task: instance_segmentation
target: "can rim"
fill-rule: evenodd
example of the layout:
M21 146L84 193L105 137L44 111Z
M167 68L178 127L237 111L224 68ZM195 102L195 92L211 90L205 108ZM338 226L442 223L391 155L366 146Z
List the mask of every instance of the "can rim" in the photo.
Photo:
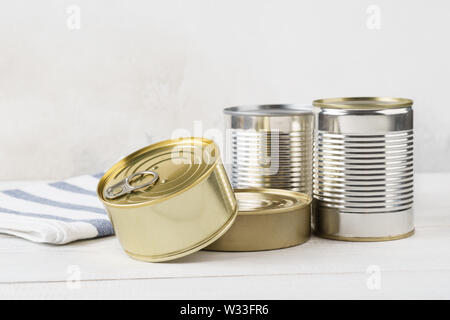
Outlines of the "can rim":
M413 100L407 98L389 97L341 97L337 98L332 98L318 99L313 101L313 106L321 108L344 109L358 109L362 110L387 109L392 109L410 107L413 105Z
M318 232L314 230L313 231L314 234L319 237L332 240L344 241L353 242L377 242L388 241L399 240L407 238L413 236L415 233L415 228L412 229L412 230L406 233L398 235L390 236L368 237L359 237L339 236L331 235L323 233Z
M312 109L311 105L287 104L262 104L260 105L252 105L234 106L228 107L223 110L224 114L242 116L272 116L277 117L282 116L305 115L312 114Z
M128 155L120 160L104 173L104 174L100 179L97 185L97 197L106 205L112 207L139 207L156 204L167 200L185 192L194 187L203 181L209 176L220 161L220 153L217 144L212 140L199 137L182 137L184 138L170 139L158 142L142 148ZM114 203L104 199L103 191L106 186L106 182L111 175L117 170L126 166L128 162L146 152L153 149L183 141L186 142L191 141L192 143L199 142L203 144L213 145L216 156L214 163L195 180L195 181L184 188L167 196L136 203L130 203L122 204Z
M293 212L291 211L302 209L311 205L312 201L312 197L304 193L289 190L269 188L255 187L250 188L242 188L234 189L234 194L241 193L249 192L256 193L267 193L279 195L288 195L295 198L299 199L300 201L294 205L289 207L278 208L266 209L263 208L255 210L249 211L242 211L238 210L238 215L266 215L286 213ZM238 204L240 199L237 199Z

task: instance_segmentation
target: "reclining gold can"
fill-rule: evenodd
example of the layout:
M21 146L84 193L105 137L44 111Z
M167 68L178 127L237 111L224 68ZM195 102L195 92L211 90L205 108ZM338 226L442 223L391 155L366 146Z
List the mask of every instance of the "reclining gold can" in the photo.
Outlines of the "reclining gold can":
M191 137L164 141L143 148L129 155L111 167L99 181L97 189L98 196L106 209L120 243L126 253L133 258L151 262L167 261L182 257L200 250L216 240L227 231L237 216L237 202L221 160L218 147L213 141L202 138Z
M313 227L316 234L326 238L354 241L374 241L393 240L408 237L414 233L413 206L413 101L409 99L384 97L353 97L322 99L313 102L315 117L315 128L313 174Z

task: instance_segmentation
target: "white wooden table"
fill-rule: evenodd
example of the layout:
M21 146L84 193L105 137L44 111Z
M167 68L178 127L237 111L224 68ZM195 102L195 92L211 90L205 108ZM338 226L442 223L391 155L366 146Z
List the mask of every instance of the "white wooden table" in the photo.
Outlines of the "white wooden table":
M417 174L415 188L416 234L411 238L389 242L367 243L357 243L326 240L314 237L307 243L297 247L274 251L245 253L200 252L173 262L153 264L133 260L124 254L115 237L84 241L62 246L38 244L0 234L0 298L73 298L98 299L102 298L221 299L278 299L351 298L450 298L450 173L437 174ZM21 186L22 182L1 182L0 189Z

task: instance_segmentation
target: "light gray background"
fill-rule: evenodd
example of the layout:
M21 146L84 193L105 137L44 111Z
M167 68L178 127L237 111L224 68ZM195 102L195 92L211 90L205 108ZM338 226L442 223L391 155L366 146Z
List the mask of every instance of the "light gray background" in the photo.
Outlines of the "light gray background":
M123 155L154 140L169 138L174 130L181 128L193 131L195 120L202 120L203 130L222 127L222 107L238 104L274 103L310 103L313 99L338 96L376 95L409 97L415 100L415 171L448 171L450 154L450 108L449 104L450 46L450 1L368 1L360 0L338 1L261 1L167 1L117 1L105 0L61 1L1 0L0 8L0 179L54 179L101 171ZM80 29L72 29L73 11L67 11L72 4L80 7ZM370 5L376 5L380 12L380 29L373 29L373 12Z

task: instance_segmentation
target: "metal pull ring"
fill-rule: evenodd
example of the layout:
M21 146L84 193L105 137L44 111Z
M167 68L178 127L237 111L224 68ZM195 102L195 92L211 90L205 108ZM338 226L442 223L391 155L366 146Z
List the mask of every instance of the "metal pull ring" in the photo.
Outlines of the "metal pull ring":
M158 172L152 171L140 171L142 172L137 172L129 176L116 184L109 187L105 190L105 197L109 199L115 199L124 195L132 192L136 190L148 187L155 184L159 178ZM137 176L143 176L149 174L153 176L152 180L144 184L136 186L132 186L129 182Z

